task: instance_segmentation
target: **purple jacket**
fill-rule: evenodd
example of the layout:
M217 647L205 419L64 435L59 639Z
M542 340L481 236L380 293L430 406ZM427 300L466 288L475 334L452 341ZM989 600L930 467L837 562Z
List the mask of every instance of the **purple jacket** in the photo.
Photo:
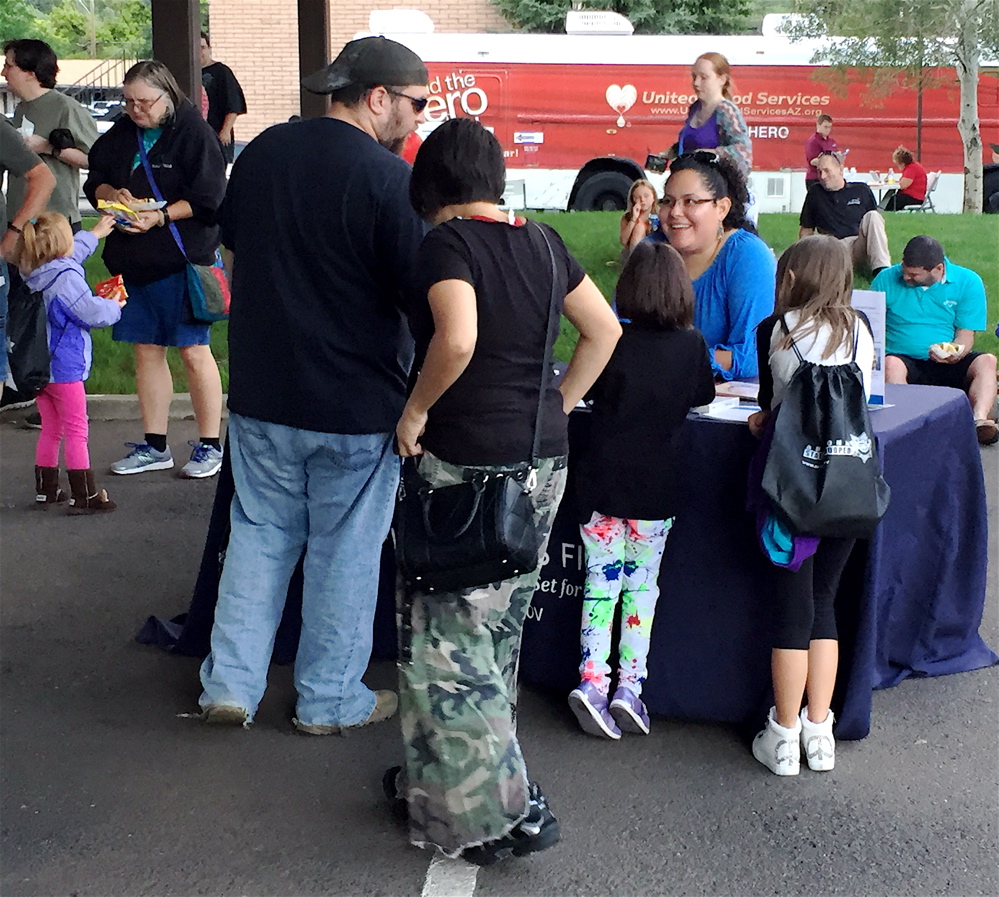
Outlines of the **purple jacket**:
M86 380L90 372L92 357L92 342L89 332L91 328L108 326L118 321L122 313L117 302L94 295L86 279L82 263L97 249L98 241L89 231L81 231L75 235L73 256L57 258L42 265L24 278L29 289L43 294L47 315L47 324L51 364L51 383L65 383Z

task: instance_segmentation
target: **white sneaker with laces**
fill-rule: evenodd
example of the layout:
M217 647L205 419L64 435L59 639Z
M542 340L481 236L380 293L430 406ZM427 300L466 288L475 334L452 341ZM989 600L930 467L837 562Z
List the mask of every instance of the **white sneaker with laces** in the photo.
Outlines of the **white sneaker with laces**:
M110 466L110 472L117 475L128 475L151 471L170 469L175 465L169 446L162 453L146 443L134 443L130 442L125 444L131 447L131 451L123 458Z
M801 711L800 718L801 731L800 736L800 745L807 762L809 768L814 771L828 771L834 769L835 763L835 740L833 735L834 713L829 709L825 722L819 723L813 723L807 716L807 706Z
M214 476L221 468L223 457L222 450L201 442L189 441L188 445L192 445L192 453L190 459L179 472L179 476L183 478L206 478Z
M801 730L801 719L796 717L794 728L784 728L775 721L775 709L773 706L768 714L766 726L753 740L753 756L778 776L793 776L799 773L801 750L800 742Z

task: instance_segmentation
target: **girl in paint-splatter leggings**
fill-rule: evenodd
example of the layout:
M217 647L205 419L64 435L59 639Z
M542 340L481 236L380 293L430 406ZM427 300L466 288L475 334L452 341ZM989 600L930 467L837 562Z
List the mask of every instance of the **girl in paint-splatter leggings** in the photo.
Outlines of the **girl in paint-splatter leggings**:
M641 694L646 675L652 625L657 600L660 565L676 509L673 440L690 408L713 400L714 386L705 340L693 326L693 290L679 255L666 243L641 243L633 251L618 283L616 300L624 331L610 362L592 390L591 438L578 463L575 480L577 502L582 514L581 534L586 554L587 574L582 612L580 686L571 692L568 701L584 731L599 737L619 739L622 731L647 735L650 721ZM609 663L614 618L620 607L621 621L618 673L613 699L609 701L611 669Z

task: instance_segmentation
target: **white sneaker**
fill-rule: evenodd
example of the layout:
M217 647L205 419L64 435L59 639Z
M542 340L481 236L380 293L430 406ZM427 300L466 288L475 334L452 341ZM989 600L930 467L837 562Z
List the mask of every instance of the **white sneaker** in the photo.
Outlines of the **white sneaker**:
M800 713L800 747L807 760L808 767L814 771L828 771L834 769L835 763L835 740L833 734L834 715L832 711L828 711L826 719L823 723L815 723L809 720L806 707Z
M781 776L793 776L799 773L801 749L800 745L801 727L801 718L796 719L794 728L785 728L775 722L775 708L772 707L768 714L766 726L754 739L752 748L754 757L774 773Z

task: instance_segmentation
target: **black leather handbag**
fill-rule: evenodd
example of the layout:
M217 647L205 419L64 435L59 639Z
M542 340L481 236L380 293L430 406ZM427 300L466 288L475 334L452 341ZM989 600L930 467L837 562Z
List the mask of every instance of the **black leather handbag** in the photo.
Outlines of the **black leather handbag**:
M558 281L554 253L543 229L534 225L545 241L552 263L552 286L544 355L530 464L508 471L470 471L467 481L443 487L431 487L419 474L414 458L404 464L394 521L397 568L409 589L425 592L455 592L501 581L537 568L544 539L535 522L535 505L531 495L536 485L543 399L550 375L553 346L558 327L556 296Z

